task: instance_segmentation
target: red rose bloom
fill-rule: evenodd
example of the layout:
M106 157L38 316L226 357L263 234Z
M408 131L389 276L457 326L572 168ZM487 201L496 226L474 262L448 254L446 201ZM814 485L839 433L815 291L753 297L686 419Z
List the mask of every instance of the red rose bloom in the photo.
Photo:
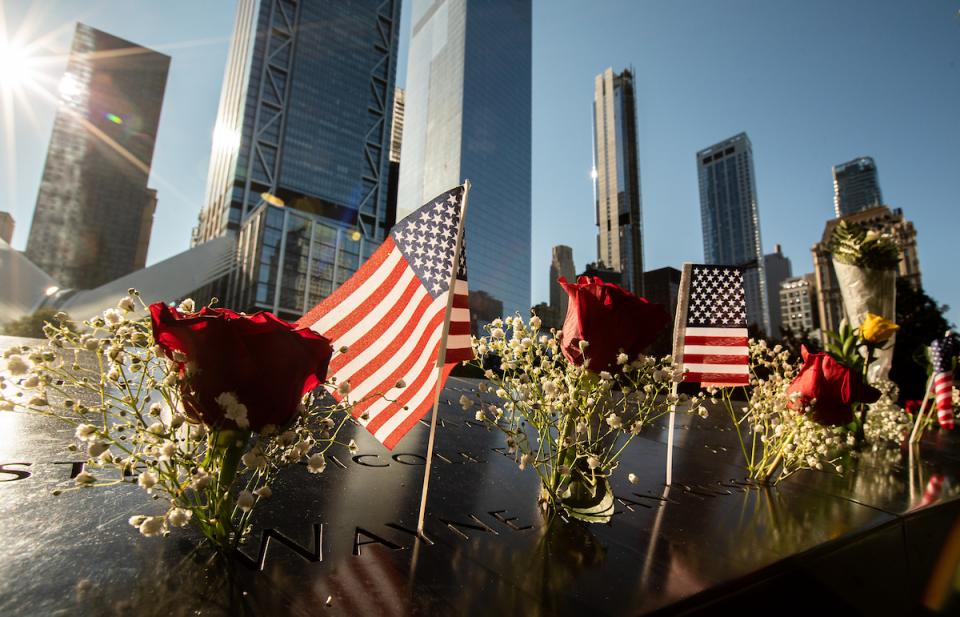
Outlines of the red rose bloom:
M808 406L811 400L815 400L813 411L813 419L820 424L838 426L850 423L854 418L852 406L855 403L873 403L879 399L880 391L865 383L860 375L837 361L827 353L809 353L805 345L801 350L804 363L798 375L788 389L788 395L799 391L800 395L794 406Z
M181 382L181 394L185 410L190 417L208 426L233 429L239 425L227 417L217 399L221 394L229 393L245 406L250 429L258 432L268 425L284 427L294 419L302 396L324 381L333 349L327 339L310 330L294 330L294 326L265 311L247 317L229 310L204 308L197 313L184 315L162 303L150 305L155 340L169 358L174 359L174 352L181 352L187 360L178 362L181 377L186 376L186 365L190 364L191 376Z
M617 369L616 358L622 350L632 361L653 341L669 320L669 315L661 305L651 303L614 284L606 283L596 277L592 281L587 277L580 277L576 284L568 283L564 277L559 277L559 282L569 295L568 309L561 333L561 349L568 360L581 366L586 358L590 369L594 371ZM579 344L582 339L589 344L582 354Z

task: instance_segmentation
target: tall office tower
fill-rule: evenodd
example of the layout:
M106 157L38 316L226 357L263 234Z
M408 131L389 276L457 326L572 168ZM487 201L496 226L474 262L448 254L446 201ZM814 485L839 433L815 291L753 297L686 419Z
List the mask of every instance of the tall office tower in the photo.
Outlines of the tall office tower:
M632 69L626 69L617 75L609 68L596 77L593 109L594 189L596 211L598 260L608 268L621 272L625 287L639 295L643 295L643 232L634 79Z
M860 157L853 160L837 165L833 167L835 213L837 217L847 216L868 208L882 205L883 201L879 185L876 165L872 157Z
M15 227L15 222L13 216L8 212L4 211L0 211L0 239L2 239L9 244L11 244Z
M905 279L915 289L921 289L921 273L917 250L916 231L912 222L904 218L901 208L892 209L886 206L877 206L860 211L848 216L832 219L826 222L821 241L811 248L815 270L817 299L820 329L836 331L845 315L840 287L833 266L829 245L835 227L843 220L877 232L889 234L894 238L901 250L901 258L898 268L898 277Z
M792 267L790 259L783 255L781 245L776 243L773 253L764 255L764 266L768 299L768 311L769 335L776 338L782 336L781 329L781 315L780 288L781 282L792 277Z
M549 304L561 321L566 317L569 296L558 282L559 277L563 277L572 284L576 279L572 248L564 245L553 246L550 270L549 288L550 292Z
M390 141L401 0L240 0L214 134L206 202L193 236L195 245L233 230L240 232L241 262L226 288L213 291L237 309L269 309L287 316L299 316L344 281L384 240L386 229Z
M75 32L65 74L60 84L60 96L25 255L56 280L62 288L90 289L144 266L157 193L147 186L170 61L169 57L78 22Z
M789 328L795 336L803 332L810 334L811 338L820 339L820 335L818 330L819 320L816 302L817 292L816 277L812 272L799 277L791 277L780 282L779 289L781 320L782 327Z
M532 21L531 0L412 0L412 25L405 98L405 118L397 216L398 220L428 200L468 178L472 183L465 222L468 265L473 312L481 306L491 309L476 317L480 326L498 316L491 313L498 305L507 316L519 310L525 316L530 306Z
M751 142L745 132L697 152L698 173L705 263L742 266L746 268L744 279L748 324L759 326L765 333L769 333L766 286Z

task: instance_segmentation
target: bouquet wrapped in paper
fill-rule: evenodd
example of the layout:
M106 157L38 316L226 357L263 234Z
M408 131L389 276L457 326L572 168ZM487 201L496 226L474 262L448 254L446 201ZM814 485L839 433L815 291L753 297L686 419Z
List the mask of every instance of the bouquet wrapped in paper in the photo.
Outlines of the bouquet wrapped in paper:
M842 220L833 232L830 246L834 267L840 287L846 318L853 329L860 328L869 313L894 321L896 316L896 290L895 285L900 257L900 249L892 237L873 231L869 231ZM892 336L885 348L878 351L875 360L868 369L868 380L874 382L887 379L892 364L894 340Z

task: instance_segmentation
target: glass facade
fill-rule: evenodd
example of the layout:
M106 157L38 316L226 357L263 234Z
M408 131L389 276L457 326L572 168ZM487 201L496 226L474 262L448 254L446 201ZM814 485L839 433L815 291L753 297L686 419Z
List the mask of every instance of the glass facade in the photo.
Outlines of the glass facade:
M643 245L642 212L637 135L636 102L633 71L629 68L616 75L609 67L604 73L596 76L593 114L594 126L594 193L596 201L596 219L598 227L598 260L607 267L622 274L623 283L632 292L643 296Z
M196 243L242 228L248 239L247 219L264 203L264 196L295 211L285 215L282 228L267 210L263 233L252 234L264 242L263 252L240 251L246 257L256 253L260 270L271 264L273 274L265 277L235 276L226 290L213 290L239 302L254 298L258 307L272 306L284 312L303 305L303 297L321 299L349 277L385 238L387 225L389 161L400 0L262 0L258 3L240 0L234 42L228 62L211 163L207 203L193 238ZM330 246L314 223L326 220L336 235L342 232L347 239ZM253 295L238 287L256 280L257 291ZM310 261L308 247L315 245L319 261ZM227 136L218 143L217 129ZM320 277L314 283L308 272Z
M741 266L745 268L744 277L748 324L759 326L766 333L770 332L765 270L763 257L751 144L745 132L698 152L697 157L704 252L705 263Z
M530 0L413 0L412 29L405 96L405 115L397 210L398 220L439 194L468 179L472 182L465 224L472 308L480 325L503 313L519 311L526 316L530 303L531 176L531 82L532 16Z
M361 262L377 248L376 243L357 235L355 228L343 226L339 222L289 208L273 206L265 203L257 207L246 217L238 235L238 266L231 275L232 295L226 298L227 306L241 306L250 311L268 310L289 321L296 320L356 272Z
M882 205L882 196L879 185L876 165L872 157L860 157L853 160L833 167L835 212L837 217L847 216L866 209Z
M26 250L27 257L65 288L92 289L144 266L157 196L147 185L169 67L169 57L82 24L77 25L66 70L60 85L60 96Z

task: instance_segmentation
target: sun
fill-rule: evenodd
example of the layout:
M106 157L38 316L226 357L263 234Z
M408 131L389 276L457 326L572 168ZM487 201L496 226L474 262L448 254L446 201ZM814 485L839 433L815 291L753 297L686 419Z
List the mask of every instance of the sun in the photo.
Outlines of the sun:
M33 60L27 48L15 42L0 38L0 89L8 91L18 90L33 80L34 76L32 68Z

